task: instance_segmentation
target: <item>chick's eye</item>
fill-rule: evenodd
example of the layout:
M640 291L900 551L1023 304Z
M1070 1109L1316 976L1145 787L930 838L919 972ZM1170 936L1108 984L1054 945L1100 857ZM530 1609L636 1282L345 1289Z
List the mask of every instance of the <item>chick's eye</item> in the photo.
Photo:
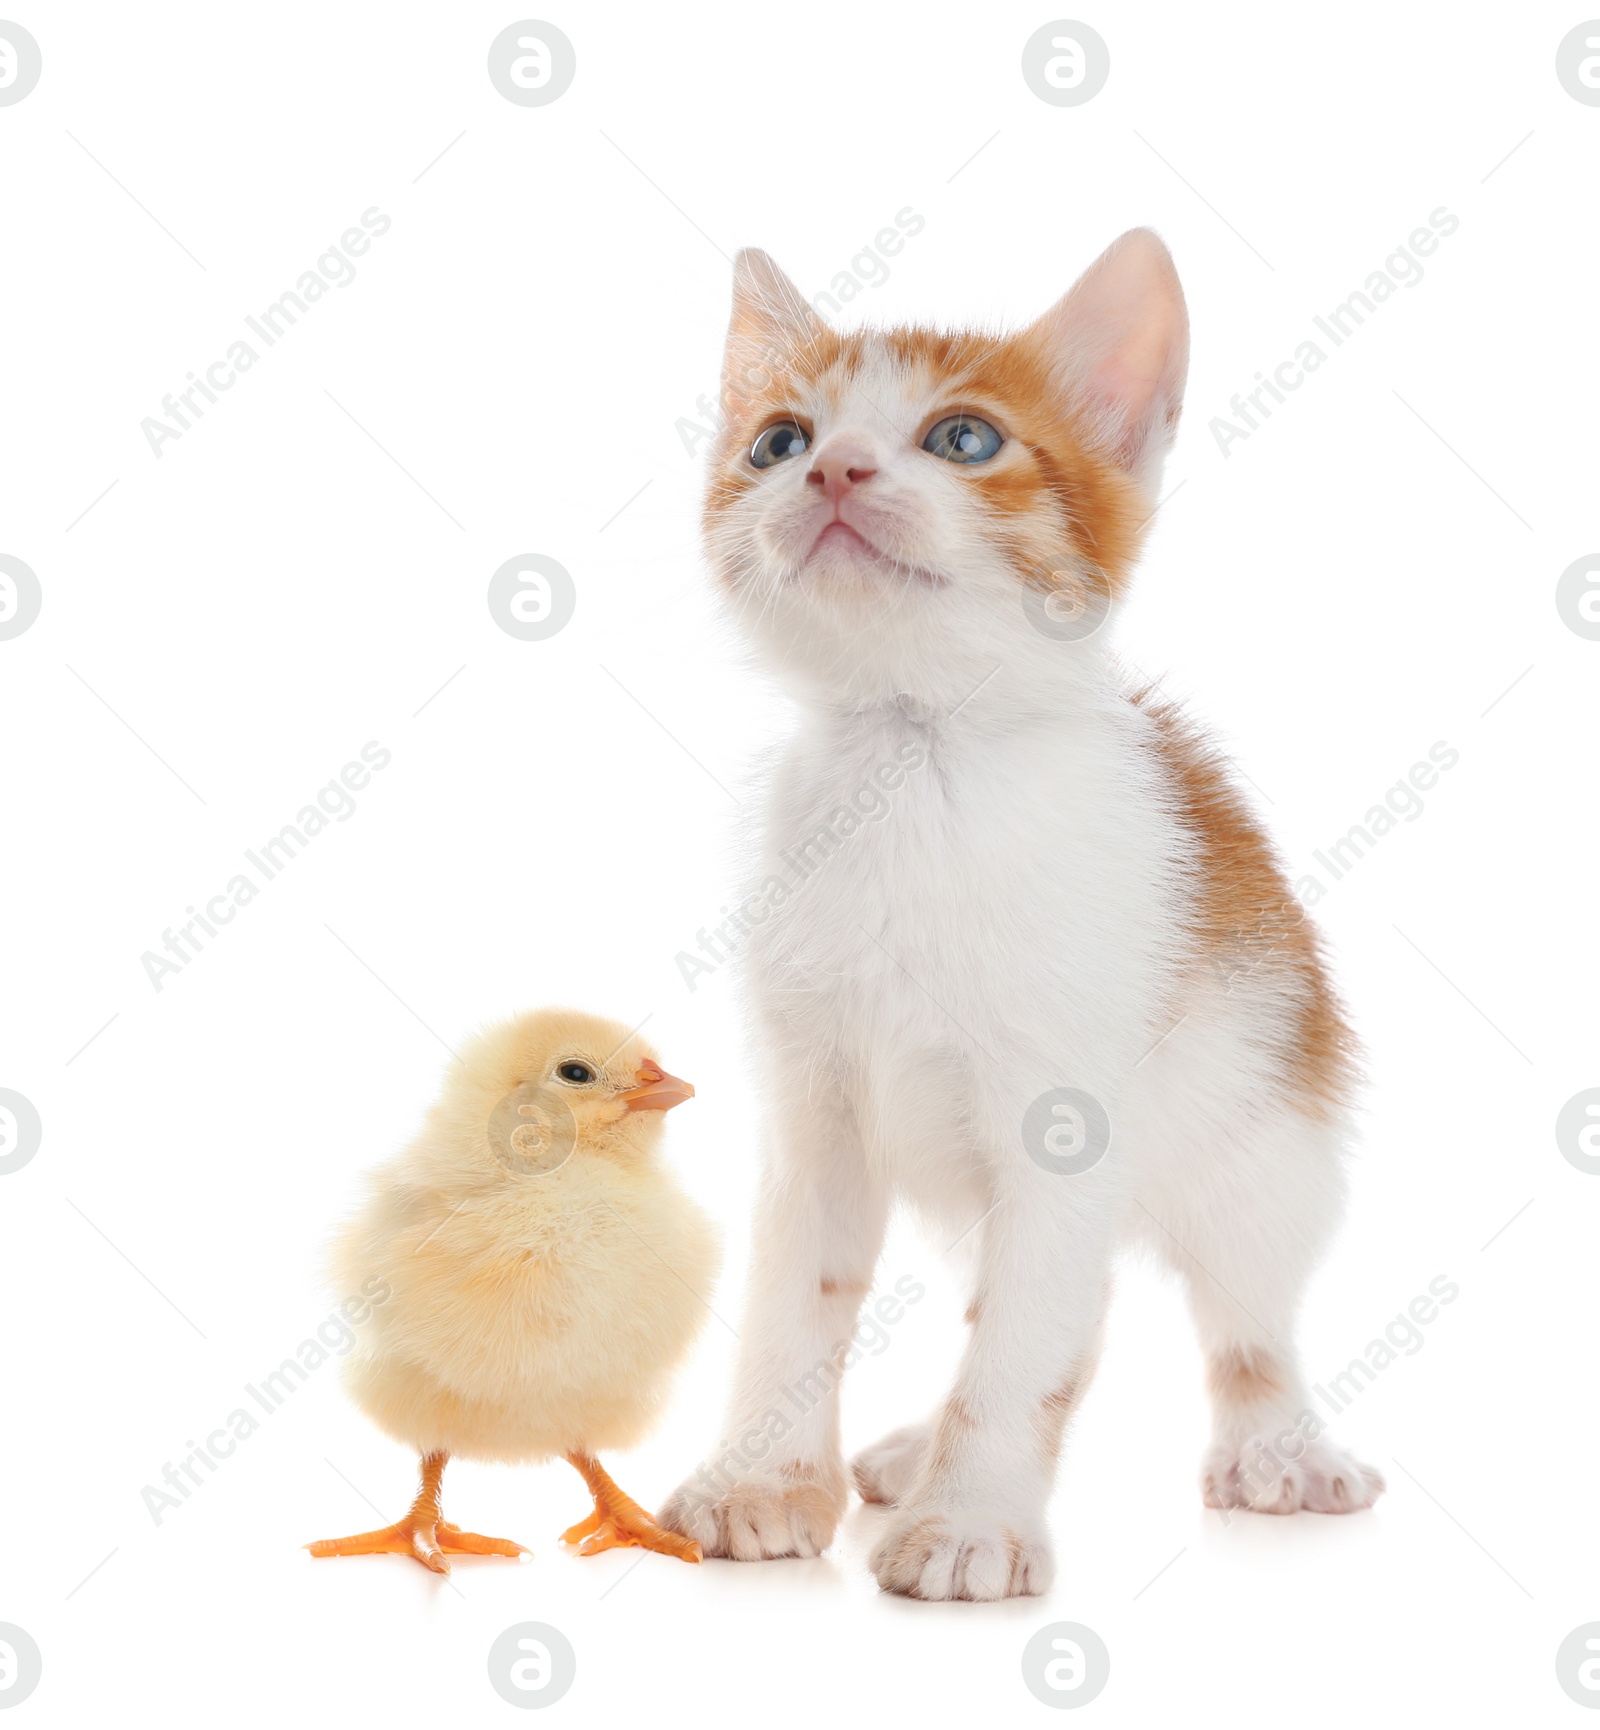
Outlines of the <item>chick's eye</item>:
M577 1085L588 1084L595 1079L594 1071L582 1062L565 1062L558 1067L557 1073L562 1080Z
M985 421L969 415L953 415L940 420L930 431L923 442L923 449L945 460L960 463L981 463L993 457L1002 446L1003 440L995 428Z
M789 458L797 456L807 449L810 441L805 432L793 422L783 421L766 428L756 440L749 455L750 464L759 469L769 468Z

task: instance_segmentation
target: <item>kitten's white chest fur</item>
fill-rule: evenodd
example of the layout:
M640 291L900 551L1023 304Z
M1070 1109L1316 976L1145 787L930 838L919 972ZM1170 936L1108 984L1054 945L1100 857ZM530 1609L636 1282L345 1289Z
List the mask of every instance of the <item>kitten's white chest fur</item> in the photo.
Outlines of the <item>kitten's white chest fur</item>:
M748 983L772 1040L826 1052L853 1072L854 1089L881 1096L907 1068L941 1060L960 1068L960 1086L974 1066L1025 1074L1046 1063L1056 1081L1116 1092L1156 1035L1183 956L1177 915L1187 848L1171 819L1155 807L1140 747L1143 719L1115 697L1065 714L1017 714L1003 687L1003 676L954 717L909 701L843 717L813 717L803 725L771 790L764 870L810 868L793 895L751 938ZM825 851L813 840L860 806L858 795L883 765L898 765L913 762L880 811Z

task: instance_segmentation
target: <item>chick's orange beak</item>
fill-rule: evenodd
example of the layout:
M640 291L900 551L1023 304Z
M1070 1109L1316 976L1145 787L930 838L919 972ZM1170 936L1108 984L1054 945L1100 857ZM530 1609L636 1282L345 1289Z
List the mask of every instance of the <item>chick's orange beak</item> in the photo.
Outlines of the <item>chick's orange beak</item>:
M694 1097L695 1091L693 1085L665 1071L654 1060L646 1059L638 1070L639 1084L620 1095L629 1111L658 1110L664 1111Z

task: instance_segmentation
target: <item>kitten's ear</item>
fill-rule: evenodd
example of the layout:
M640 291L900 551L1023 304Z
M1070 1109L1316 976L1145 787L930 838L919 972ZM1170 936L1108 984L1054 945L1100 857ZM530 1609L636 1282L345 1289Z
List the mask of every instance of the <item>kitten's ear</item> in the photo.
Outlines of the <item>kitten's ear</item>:
M722 388L726 412L736 413L791 370L791 361L829 331L792 281L764 251L743 248L735 258L732 312L724 358Z
M1179 420L1188 359L1188 318L1183 294L1169 251L1152 230L1140 228L1125 233L1098 258L1059 302L1029 328L1025 337L1043 352L1062 386L1085 409L1092 435L1126 470L1152 485Z

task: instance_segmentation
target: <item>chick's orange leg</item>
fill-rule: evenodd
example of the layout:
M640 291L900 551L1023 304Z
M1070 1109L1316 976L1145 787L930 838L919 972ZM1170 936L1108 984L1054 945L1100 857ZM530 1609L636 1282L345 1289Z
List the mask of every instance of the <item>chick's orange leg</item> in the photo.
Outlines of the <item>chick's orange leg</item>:
M514 1557L528 1552L513 1542L471 1533L441 1519L440 1486L448 1455L440 1453L423 1456L420 1467L421 1481L417 1495L407 1515L392 1526L340 1539L318 1541L305 1546L315 1558L387 1553L408 1554L436 1573L449 1574L447 1554L472 1554Z
M657 1525L652 1516L618 1488L595 1457L580 1453L569 1453L566 1458L585 1479L595 1502L594 1512L562 1535L562 1543L577 1544L579 1555L592 1555L611 1548L637 1546L698 1564L703 1558L700 1544Z

